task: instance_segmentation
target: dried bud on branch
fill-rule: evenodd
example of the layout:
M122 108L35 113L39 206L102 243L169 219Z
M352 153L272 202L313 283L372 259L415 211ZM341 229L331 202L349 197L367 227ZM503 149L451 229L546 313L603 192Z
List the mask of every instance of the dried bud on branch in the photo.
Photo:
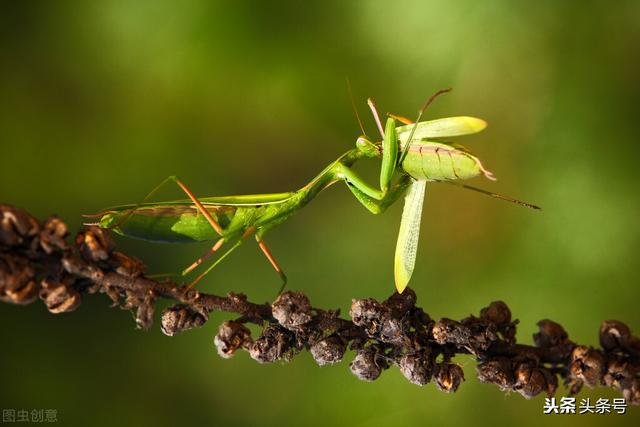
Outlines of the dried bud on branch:
M338 335L334 334L316 342L310 347L310 351L315 361L321 366L329 364L334 364L340 362L342 359L346 350L346 342Z
M80 253L85 260L94 262L107 260L114 247L112 239L105 229L95 227L91 227L81 231L76 235L76 244Z
M172 336L179 332L202 326L208 319L208 313L205 311L197 311L192 309L189 305L183 304L177 304L167 308L163 311L161 319L161 329L164 334L168 336Z
M36 219L23 210L12 206L4 205L0 205L0 245L6 247L15 247L22 246L26 239L31 239L39 233L40 229L40 224Z
M460 365L447 363L436 364L435 371L435 378L437 386L440 390L448 393L451 392L455 392L464 380L464 373Z
M28 258L20 255L7 254L0 259L0 299L5 302L24 305L29 304L36 300L38 295L38 288L36 284L35 277L36 271L30 263Z
M533 335L535 345L538 347L552 347L567 343L568 341L568 335L562 326L550 320L546 319L538 322L539 332Z
M220 325L218 333L215 337L214 340L218 353L221 357L228 358L232 357L238 349L243 348L248 349L252 343L250 330L240 322L232 321L227 321Z
M399 368L402 374L412 383L418 385L426 385L431 379L434 367L434 362L432 359L431 349L428 347L420 351L402 356L398 363Z
M41 283L40 297L47 307L50 312L56 314L73 311L81 304L81 295L78 291L74 289L71 283L57 282L50 279L44 279Z
M252 358L260 363L271 363L283 358L287 359L292 356L291 351L294 347L294 337L292 333L282 326L277 325L271 325L264 329L261 335L253 342L249 348L249 353Z
M273 317L283 326L288 329L293 330L309 322L312 318L311 309L311 305L307 297L301 292L290 292L285 292L278 296L271 306Z
M383 369L386 368L386 364L383 362L383 358L378 354L375 348L368 348L359 350L350 365L350 368L353 374L361 380L366 381L375 381L381 374Z

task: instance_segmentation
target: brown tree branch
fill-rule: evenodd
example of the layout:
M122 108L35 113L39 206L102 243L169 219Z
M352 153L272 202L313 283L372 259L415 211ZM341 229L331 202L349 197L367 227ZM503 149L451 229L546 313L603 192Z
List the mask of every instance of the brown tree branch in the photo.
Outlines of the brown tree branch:
M224 322L219 328L215 341L219 354L228 358L240 349L248 351L251 357L261 363L288 360L303 350L308 350L320 365L340 362L348 348L357 352L349 368L360 380L376 380L385 369L395 365L410 382L421 385L433 380L439 389L448 392L455 391L464 379L463 370L451 359L458 354L470 354L478 361L477 374L480 381L495 384L503 391L516 391L528 398L543 392L553 396L557 388L559 378L563 379L571 394L578 393L583 385L611 387L621 392L629 403L640 405L640 338L633 336L625 323L612 320L602 322L600 329L600 349L579 345L570 340L562 326L550 320L538 321L539 332L533 335L534 345L516 344L516 324L506 303L497 301L482 309L478 317L470 316L459 321L443 318L436 321L416 305L416 294L409 288L402 294L394 294L383 302L372 299L353 300L349 313L351 320L339 317L339 310L325 310L312 307L307 297L301 292L284 292L271 304L250 303L244 294L230 293L225 297L201 293L170 280L156 281L145 276L143 262L115 250L109 235L105 230L93 227L79 231L72 246L67 243L67 225L54 215L41 223L22 209L0 204L0 301L16 304L29 304L40 298L52 314L73 311L80 305L83 294L104 293L118 306L134 311L138 327L148 330L153 324L156 299L163 298L178 302L164 310L161 316L161 329L168 336L205 324L211 311L223 311L238 314L238 318ZM253 338L245 323L263 325L259 337Z

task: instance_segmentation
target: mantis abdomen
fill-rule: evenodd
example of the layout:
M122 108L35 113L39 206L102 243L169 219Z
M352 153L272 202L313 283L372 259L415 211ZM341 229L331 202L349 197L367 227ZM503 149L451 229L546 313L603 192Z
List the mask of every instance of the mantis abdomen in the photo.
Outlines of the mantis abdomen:
M104 228L109 228L124 236L154 242L179 243L210 241L222 237L227 240L239 237L251 227L255 232L266 227L273 227L288 217L299 203L300 192L292 193L270 194L262 195L240 196L233 199L234 204L228 198L220 197L202 198L202 206L220 227L220 231L216 231L196 205L190 201L182 201L159 203L145 203L138 205L129 205L113 208L101 213L98 225ZM217 200L224 200L220 204Z
M142 207L132 210L114 210L106 212L100 219L99 226L106 228L112 228L115 232L124 236L139 239L155 242L178 243L195 242L213 240L219 237L216 232L208 223L205 217L199 213L195 205L190 204L166 206ZM227 227L235 216L236 207L217 206L208 210L223 227Z
M415 141L410 145L405 158L402 164L402 169L416 180L437 181L466 180L477 176L484 173L487 178L493 179L492 174L484 169L478 158L461 148L444 143L428 141Z

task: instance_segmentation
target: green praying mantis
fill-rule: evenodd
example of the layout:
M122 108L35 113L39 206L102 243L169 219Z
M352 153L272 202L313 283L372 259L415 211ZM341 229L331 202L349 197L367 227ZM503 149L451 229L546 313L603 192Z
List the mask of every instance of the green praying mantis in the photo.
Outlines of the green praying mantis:
M374 102L369 98L368 103L382 138L381 142L373 142L365 134L357 139L355 146L330 164L308 183L297 191L279 193L198 198L177 176L168 177L140 203L113 207L91 216L99 219L94 225L111 229L124 236L156 242L193 242L216 241L209 250L180 273L183 277L192 272L226 244L228 248L217 259L192 281L189 287L193 286L250 237L254 236L257 244L282 280L281 292L287 281L286 275L264 241L265 234L282 223L305 206L323 190L338 182L344 182L359 202L373 214L380 214L401 197L406 194L395 254L394 273L396 290L401 294L409 282L415 265L425 187L427 182L442 182L451 183L533 209L540 209L534 205L463 184L458 182L482 175L491 180L496 180L475 155L460 145L441 141L446 138L472 134L482 131L486 126L486 122L477 118L464 116L444 118L420 122L422 115L430 103L449 88L435 93L422 107L415 122L400 116L389 114L384 129ZM367 184L351 167L362 158L381 159L379 186ZM159 188L170 182L175 182L189 199L161 202L146 202Z

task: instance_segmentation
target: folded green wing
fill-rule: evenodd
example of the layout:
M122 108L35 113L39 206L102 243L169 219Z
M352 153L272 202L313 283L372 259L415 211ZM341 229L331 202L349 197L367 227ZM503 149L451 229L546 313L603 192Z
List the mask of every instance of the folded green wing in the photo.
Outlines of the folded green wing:
M478 118L465 116L451 117L421 122L417 124L415 132L412 138L414 140L419 140L427 138L442 138L459 136L471 134L479 132L486 128L487 124L484 120ZM399 140L405 145L414 125L412 124L396 128Z
M412 183L406 195L400 228L396 247L394 269L395 285L398 292L402 293L406 287L410 279L414 269L417 250L423 201L425 193L426 181L420 180Z

